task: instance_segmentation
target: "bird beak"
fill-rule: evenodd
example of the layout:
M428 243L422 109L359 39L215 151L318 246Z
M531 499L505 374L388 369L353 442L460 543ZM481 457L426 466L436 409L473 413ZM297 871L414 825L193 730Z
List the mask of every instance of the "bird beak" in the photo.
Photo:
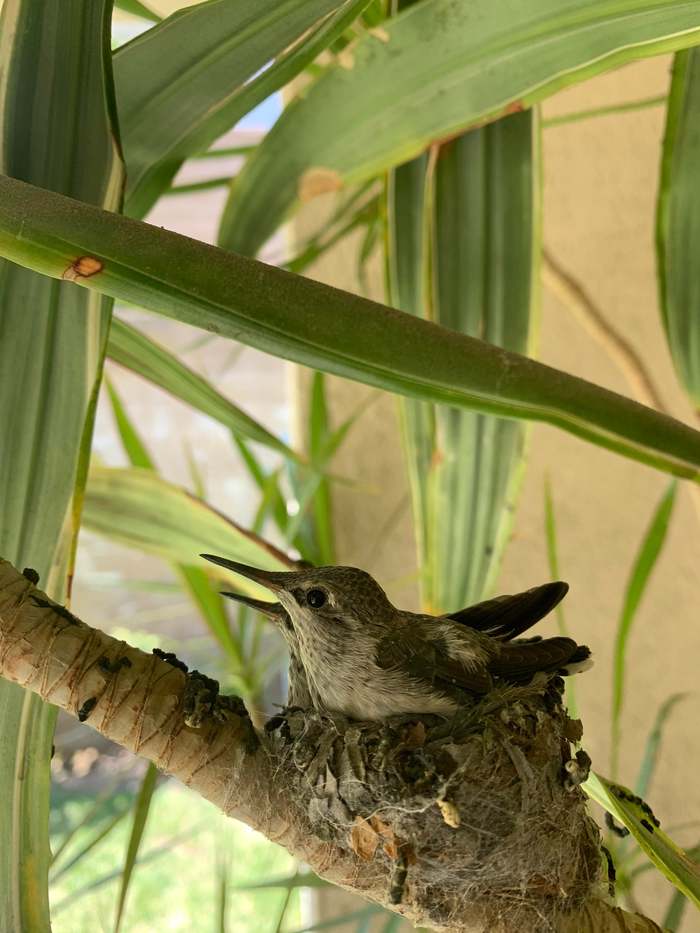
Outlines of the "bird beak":
M200 554L202 558L234 572L270 590L276 594L287 590L289 574L284 572L262 570L222 557L209 554ZM253 600L253 603L259 601Z
M227 597L243 604L261 613L278 625L286 625L288 621L288 613L279 602L269 602L248 597L238 593L222 591L221 595Z

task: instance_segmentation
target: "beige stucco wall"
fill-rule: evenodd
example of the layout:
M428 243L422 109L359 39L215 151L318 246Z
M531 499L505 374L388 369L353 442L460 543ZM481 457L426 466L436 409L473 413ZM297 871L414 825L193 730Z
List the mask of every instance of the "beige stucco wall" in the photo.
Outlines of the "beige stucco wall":
M658 107L549 128L544 131L544 237L547 248L586 288L612 324L624 332L643 357L673 415L691 421L694 417L675 378L658 315L653 248L655 197L664 112ZM592 646L597 666L576 681L585 730L584 743L599 771L608 772L613 637L628 572L649 518L668 481L665 475L584 443L551 427L534 427L529 461L514 528L498 587L502 593L527 588L548 578L543 527L543 481L550 476L557 511L562 575L572 586L566 602L567 620L576 637ZM690 693L670 723L650 801L665 827L700 818L698 660L700 656L700 627L698 623L700 519L687 488L680 490L667 544L637 618L629 648L628 683L620 779L633 784L648 729L659 705L674 691ZM354 487L337 486L334 497L340 560L367 567L378 576L396 602L416 607L415 562L408 501L393 399L386 397L371 407L349 437L333 469L358 481ZM628 395L629 386L610 358L560 302L544 292L539 358L548 363ZM559 94L544 105L545 116L664 93L668 85L670 60L666 56L637 64ZM346 243L310 271L312 276L348 288L355 288L353 244ZM654 873L648 873L639 904L659 920L672 889ZM333 418L342 419L370 389L332 379ZM325 207L317 201L299 223L303 233ZM698 826L677 832L680 842L692 846L700 835ZM698 915L690 907L682 930L700 931ZM339 911L338 895L331 895L323 910L330 916ZM382 297L381 277L377 268L375 297ZM553 621L541 627L542 633L554 633Z

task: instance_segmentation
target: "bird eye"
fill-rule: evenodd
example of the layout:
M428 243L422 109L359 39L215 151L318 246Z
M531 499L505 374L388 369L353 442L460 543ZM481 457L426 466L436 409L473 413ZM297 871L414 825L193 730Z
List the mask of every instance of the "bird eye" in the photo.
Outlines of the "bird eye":
M306 598L308 605L315 609L321 607L326 603L327 599L326 593L322 590L318 588L313 588L306 593Z

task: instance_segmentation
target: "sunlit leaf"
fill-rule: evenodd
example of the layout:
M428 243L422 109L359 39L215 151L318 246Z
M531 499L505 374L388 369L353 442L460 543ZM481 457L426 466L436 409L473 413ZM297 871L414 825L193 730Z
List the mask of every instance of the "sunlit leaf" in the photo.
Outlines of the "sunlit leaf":
M115 0L115 7L122 9L126 12L152 22L159 22L162 18L149 7L140 0Z
M643 57L694 45L700 35L700 3L683 0L503 0L423 0L359 40L351 52L351 68L347 59L322 75L304 96L290 105L237 177L221 226L220 244L248 255L255 255L299 199L363 181L416 156L434 142L501 115L526 108L566 86Z
M181 564L193 564L201 553L214 553L245 563L266 569L288 569L294 564L281 551L239 526L181 488L148 471L132 469L98 468L91 470L85 499L84 524L90 529L124 544ZM238 588L260 598L270 598L268 591L245 579L202 561L201 568L223 579L235 580Z
M292 79L356 17L369 0L304 0L210 0L179 11L119 49L113 58L122 138L128 171L126 210L133 216L143 216L169 184L185 158L206 148L250 110L284 84Z

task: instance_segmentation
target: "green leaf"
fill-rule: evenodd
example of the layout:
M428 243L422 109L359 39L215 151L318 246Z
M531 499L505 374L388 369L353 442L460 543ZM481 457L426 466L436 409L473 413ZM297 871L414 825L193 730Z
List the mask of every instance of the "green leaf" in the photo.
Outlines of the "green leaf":
M86 527L131 547L155 554L180 564L190 564L203 552L225 555L234 560L267 569L288 569L295 564L281 552L257 536L245 530L181 488L147 470L98 468L91 470L86 494L83 520ZM219 579L234 580L241 590L261 598L270 598L267 590L222 569L202 562L202 566Z
M665 105L668 99L668 95L664 94L635 101L629 101L562 114L542 120L542 127L546 129L575 122L579 122L594 118L611 115L615 115Z
M177 12L119 49L113 59L122 137L128 172L126 210L133 216L143 216L167 187L184 159L206 148L250 110L301 71L324 48L357 16L369 0L317 0L211 0Z
M312 381L309 417L309 446L313 466L320 473L319 480L313 499L313 522L319 550L320 564L330 565L335 563L335 551L330 484L328 478L322 474L328 461L332 457L344 440L353 420L349 419L334 435L330 427L326 399L324 374L315 371Z
M549 478L545 475L544 490L545 518L545 530L548 564L552 580L560 580L561 576L558 555L556 516ZM574 682L576 678L571 677L566 679L565 694L569 714L572 719L578 718L578 709ZM560 634L565 637L570 637L562 602L555 607L555 613Z
M635 792L642 797L646 796L655 770L663 733L664 728L675 706L688 695L684 693L676 693L669 696L659 708L653 725L650 731L645 744L644 754L635 786Z
M149 761L141 786L139 793L134 804L132 829L129 838L118 899L113 933L119 933L121 926L130 882L141 844L158 776L158 769Z
M457 331L521 353L529 352L532 337L530 323L536 309L539 214L538 195L538 130L530 111L464 134L437 149L427 172L424 158L397 169L389 196L389 276L406 275L406 282L390 281L392 295L406 300L405 309ZM525 433L521 424L440 406L428 412L422 402L405 402L404 426L422 575L423 604L432 612L451 611L482 599L495 578L511 524L517 485L522 474Z
M209 575L200 567L175 562L174 567L206 626L233 663L234 675L241 680L244 694L249 695L251 690L247 682L246 672L241 648L231 631L221 595L213 585ZM123 445L133 467L150 471L157 475L154 465L134 425L131 421L114 387L107 382L110 399Z
M153 461L130 420L121 400L110 380L104 379L120 439L132 466L139 468L151 470L155 469Z
M382 912L382 908L374 905L370 905L358 910L354 910L330 919L317 922L294 931L292 933L315 933L315 931L332 929L348 923L352 921L358 921L375 914Z
M227 852L217 855L216 890L216 916L217 922L216 927L217 933L227 933L227 925L226 921L228 905L228 891L230 882L231 862L231 855Z
M76 290L5 262L0 264L0 554L22 567L30 566L39 572L43 587L58 602L67 598L67 581L79 520L84 467L89 454L96 393L112 301ZM118 209L122 174L114 136L108 38L112 4L103 0L5 0L0 15L0 171L111 209ZM0 930L42 933L50 929L47 881L50 856L48 837L51 750L56 710L9 682L0 681L0 797L3 802L0 823Z
M676 888L689 898L691 902L700 908L700 865L692 860L660 828L652 826L652 830L642 824L642 820L652 825L648 816L637 803L620 796L620 791L628 797L634 796L627 788L612 782L593 771L582 787L586 794L598 803L619 822L628 828L641 848L653 863Z
M91 807L85 812L83 816L70 826L64 834L60 842L55 843L52 848L51 868L53 872L55 865L60 859L70 843L81 830L90 826L106 814L108 815L112 809L113 797L117 784L113 782L97 795Z
M125 809L115 814L98 830L90 837L72 857L51 874L51 884L53 884L70 871L78 864L116 828L125 817L130 810Z
M113 361L129 369L158 386L192 407L220 422L233 433L265 445L292 459L298 459L298 455L282 441L223 396L204 378L182 363L176 356L141 332L115 317L112 323L107 352Z
M620 722L624 699L626 652L628 641L636 614L653 570L664 544L676 496L677 484L672 480L656 509L640 547L628 581L616 632L613 663L613 691L611 725L611 775L616 779L621 737L621 727Z
M291 104L237 177L222 221L220 244L253 256L276 229L298 199L365 180L414 157L434 142L504 114L526 108L564 87L641 58L694 45L700 35L700 3L687 0L503 0L425 0L382 24L381 30L364 36L352 49L352 68L347 62L328 69L306 94Z
M700 466L700 434L677 421L584 380L368 300L140 222L110 214L7 177L0 177L0 255L54 277L75 276L77 283L309 366L407 395L504 416L544 421L639 461L696 480ZM90 256L105 265L86 276L94 266L77 260Z
M123 870L119 868L102 875L96 879L87 883L62 899L52 907L52 915L56 915L82 897L108 884L122 876ZM136 859L135 864L141 866L166 854L182 842L191 841L196 832L201 829L201 825L197 824L170 838L160 846L155 847Z
M663 920L663 929L674 933L678 930L688 903L687 899L680 891L676 891L672 897Z
M153 22L159 22L162 18L160 16L139 0L116 0L115 6L128 13Z
M538 310L540 204L539 199L539 128L531 110L472 131L439 149L435 165L433 214L431 219L432 317L439 324L529 356L534 337L531 322ZM451 611L481 600L493 586L512 524L518 487L524 467L525 425L441 407L435 411L435 437L431 483L435 591L430 604Z
M186 588L205 623L221 647L233 663L233 673L247 683L247 672L241 647L231 630L222 597L206 571L199 567L180 564L177 568ZM251 690L249 686L242 691L247 695L251 694Z
M657 262L662 316L672 357L680 380L696 408L700 411L700 279L695 271L700 239L700 53L696 48L676 54L668 104L657 208Z
M281 888L289 890L297 888L333 887L331 883L310 872L298 873L296 872L291 875L277 878L267 879L261 882L239 885L235 885L235 890L246 891L251 891L272 888Z
M231 180L231 176L220 176L186 184L174 185L163 192L164 196L173 196L187 194L195 194L229 185Z

